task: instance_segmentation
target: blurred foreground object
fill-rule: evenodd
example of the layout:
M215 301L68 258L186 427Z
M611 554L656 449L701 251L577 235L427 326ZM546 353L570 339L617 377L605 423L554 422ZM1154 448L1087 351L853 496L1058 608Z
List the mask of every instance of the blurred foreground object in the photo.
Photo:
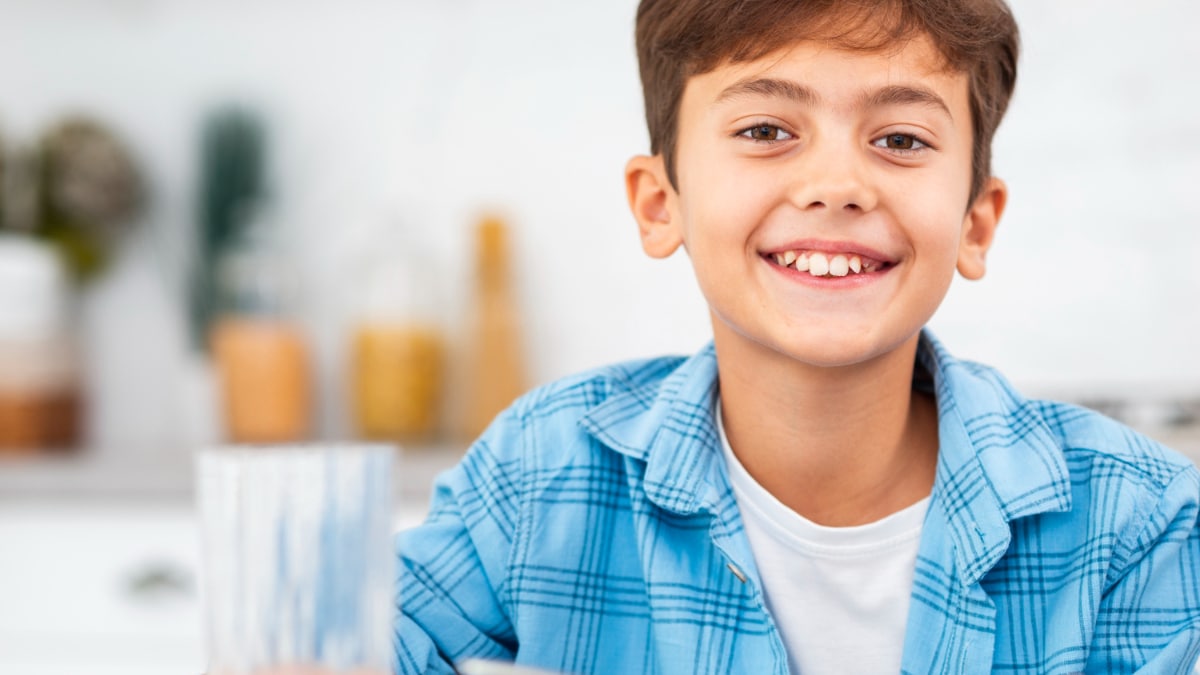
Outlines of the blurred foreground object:
M490 661L479 659L470 659L456 665L459 675L562 675L554 671L550 671L522 666L506 662Z
M197 501L201 530L204 621L209 675L327 672L312 667L385 675L391 672L394 603L391 522L394 510L391 480L395 449L388 445L351 444L322 446L224 447L201 451L197 461Z
M74 449L79 445L81 390L77 347L74 343L69 323L68 282L60 258L43 243L24 236L0 235L0 454L30 454Z
M79 117L67 119L50 129L40 141L38 217L31 230L36 235L53 243L59 250L75 280L87 281L103 270L120 235L138 211L143 199L141 180L130 154L113 134L96 121Z
M273 240L268 221L260 211L248 211L250 222L239 234L237 241L226 245L226 251L217 264L217 301L211 332L211 344L223 407L227 439L241 443L273 443L298 441L308 438L311 428L312 400L312 377L308 345L303 330L294 317L298 279Z
M415 255L388 246L381 257L366 263L364 277L358 291L358 314L353 328L349 371L355 421L359 435L367 439L388 440L414 445L433 441L439 430L445 375L445 337L436 317L438 310L434 274L422 266Z
M526 375L520 328L520 319L511 278L511 256L509 227L496 217L486 217L476 227L475 285L465 366L463 393L465 400L463 432L467 438L475 438L483 431L496 415L513 402L526 389Z

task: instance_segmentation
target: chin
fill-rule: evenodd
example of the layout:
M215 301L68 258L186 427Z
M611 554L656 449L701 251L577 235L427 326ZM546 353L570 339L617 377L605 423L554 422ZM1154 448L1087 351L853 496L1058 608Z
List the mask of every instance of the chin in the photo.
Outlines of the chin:
M776 351L794 361L821 368L841 368L861 365L876 361L894 352L916 335L916 330L911 335L901 336L885 336L862 334L809 335L801 339L785 339L780 342Z
M916 338L920 329L920 324L907 329L883 325L881 321L870 322L821 319L805 325L748 321L744 323L724 319L714 311L712 315L714 332L718 345L725 344L725 350L731 354L742 353L742 358L785 366L789 362L820 368L842 368L867 364L882 359Z
M870 362L880 355L874 352L843 349L819 351L811 350L786 354L794 360L816 368L826 368L830 369L851 367Z

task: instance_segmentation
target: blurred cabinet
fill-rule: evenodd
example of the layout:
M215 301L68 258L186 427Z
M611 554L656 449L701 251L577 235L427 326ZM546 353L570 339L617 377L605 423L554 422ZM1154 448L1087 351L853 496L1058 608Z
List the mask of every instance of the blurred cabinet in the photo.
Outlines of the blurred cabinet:
M188 502L147 501L123 503L0 503L0 611L0 673L26 675L199 675L205 668L198 568L199 542L194 511ZM423 501L403 500L396 514L395 529L410 527L420 522L426 513Z
M198 546L191 508L185 505L149 504L103 505L89 504L0 504L0 592L0 672L27 675L145 675L196 674L204 671L196 575Z

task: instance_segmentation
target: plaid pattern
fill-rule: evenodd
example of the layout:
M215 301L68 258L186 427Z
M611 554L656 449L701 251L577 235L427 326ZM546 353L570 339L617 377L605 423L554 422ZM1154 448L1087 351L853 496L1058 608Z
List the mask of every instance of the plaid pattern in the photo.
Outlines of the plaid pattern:
M564 380L529 394L500 416L457 467L439 477L428 522L399 536L397 652L400 673L453 672L449 664L471 656L509 660L572 673L668 674L787 673L785 649L764 606L758 576L731 491L711 410L717 382L712 346L689 359L668 358L629 363ZM919 551L903 659L904 673L1186 673L1200 654L1200 474L1187 460L1116 423L1079 407L1022 399L994 370L951 358L928 333L918 352L938 395L941 445L936 479Z

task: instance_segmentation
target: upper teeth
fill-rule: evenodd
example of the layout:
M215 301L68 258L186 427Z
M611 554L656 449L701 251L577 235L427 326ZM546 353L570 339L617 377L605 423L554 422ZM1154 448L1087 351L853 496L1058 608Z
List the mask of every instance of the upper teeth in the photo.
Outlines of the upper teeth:
M824 254L814 253L809 256L808 260L809 268L808 273L813 276L824 276L831 273L829 260ZM849 265L842 265L842 269L847 269Z
M793 267L798 271L806 271L813 276L825 276L842 277L847 275L873 271L879 268L878 263L868 262L864 263L860 256L856 255L834 254L829 254L818 252L799 252L789 251L774 254L774 259L780 266Z

